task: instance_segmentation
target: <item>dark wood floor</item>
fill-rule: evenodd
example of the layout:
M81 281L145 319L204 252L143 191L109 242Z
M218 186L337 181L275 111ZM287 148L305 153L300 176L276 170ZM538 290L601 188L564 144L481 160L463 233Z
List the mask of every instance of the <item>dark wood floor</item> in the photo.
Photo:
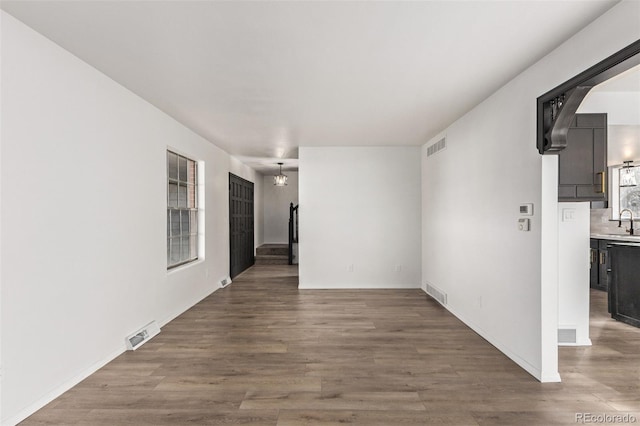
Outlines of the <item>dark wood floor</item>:
M126 425L252 424L283 425L355 423L365 425L531 425L576 424L576 413L635 413L640 423L640 330L607 318L604 293L592 293L592 348L560 348L562 383L542 385L419 290L352 290L298 291L296 266L256 266L236 278L231 286L218 291L163 328L161 334L135 352L127 352L23 422L23 424Z

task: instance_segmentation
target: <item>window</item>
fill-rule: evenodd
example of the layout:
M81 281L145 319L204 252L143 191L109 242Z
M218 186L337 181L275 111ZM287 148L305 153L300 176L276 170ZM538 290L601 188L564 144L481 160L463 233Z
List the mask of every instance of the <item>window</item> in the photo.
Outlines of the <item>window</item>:
M618 220L621 210L628 209L632 211L634 219L640 216L640 185L634 186L628 186L624 176L628 173L633 174L638 184L640 184L640 167L630 167L627 172L624 165L609 167L609 176L611 184L611 196L609 206L611 209L611 220ZM629 214L625 213L625 219L629 219Z
M634 167L616 166L611 169L612 191L612 219L618 220L620 211L627 209L632 210L634 218L640 217L640 185L633 185L640 182L640 167ZM625 177L626 174L633 176L631 186ZM625 218L629 217L627 212Z
M167 268L169 269L198 259L198 215L197 192L197 162L167 150Z

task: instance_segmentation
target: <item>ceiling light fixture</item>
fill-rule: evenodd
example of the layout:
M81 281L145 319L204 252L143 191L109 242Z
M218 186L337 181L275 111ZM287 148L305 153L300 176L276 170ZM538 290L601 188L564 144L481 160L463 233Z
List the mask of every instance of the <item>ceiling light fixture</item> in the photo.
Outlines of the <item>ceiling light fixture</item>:
M278 162L280 163L276 163L280 166L280 170L279 174L274 176L274 185L277 186L283 186L287 185L287 176L282 173L282 168L283 162Z
M637 183L635 173L635 167L630 165L633 161L627 160L629 161L624 161L624 166L619 169L620 175L620 187L632 187L637 186Z

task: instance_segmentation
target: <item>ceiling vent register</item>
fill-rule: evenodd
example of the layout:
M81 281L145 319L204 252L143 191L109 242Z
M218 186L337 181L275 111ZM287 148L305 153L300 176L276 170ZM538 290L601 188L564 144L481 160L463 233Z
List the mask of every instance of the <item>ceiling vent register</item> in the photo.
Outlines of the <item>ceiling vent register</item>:
M427 147L427 157L431 156L441 151L446 148L446 138L443 138L438 141Z
M447 304L447 294L436 287L428 283L426 283L426 293L441 304L441 305L446 306Z
M160 329L155 320L141 328L141 329L126 337L125 342L126 342L127 350L135 350L141 346L153 337L160 333Z

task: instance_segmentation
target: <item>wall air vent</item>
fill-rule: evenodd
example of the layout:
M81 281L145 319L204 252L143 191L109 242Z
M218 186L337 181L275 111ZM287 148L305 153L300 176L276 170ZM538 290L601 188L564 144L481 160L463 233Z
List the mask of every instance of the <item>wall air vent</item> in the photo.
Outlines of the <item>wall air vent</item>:
M575 328L567 328L565 329L558 329L558 344L577 344L577 333Z
M443 138L438 141L427 147L427 157L428 157L435 154L440 151L446 148L446 138Z
M160 329L155 321L151 322L139 330L128 336L125 339L127 347L127 350L135 350L141 346L149 340L160 332Z
M428 283L426 283L426 290L427 294L444 306L447 305L447 294L436 287Z

